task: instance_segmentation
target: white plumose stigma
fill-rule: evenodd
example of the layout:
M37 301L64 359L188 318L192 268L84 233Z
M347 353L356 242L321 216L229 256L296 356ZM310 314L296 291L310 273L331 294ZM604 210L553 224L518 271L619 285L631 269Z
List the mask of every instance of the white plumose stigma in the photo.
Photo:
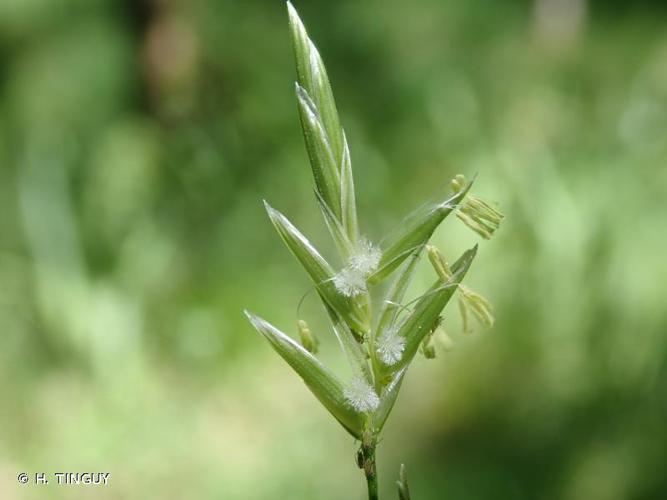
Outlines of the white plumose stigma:
M378 339L377 353L383 363L390 366L395 364L401 359L405 346L405 338L399 335L398 334L396 328L392 328Z
M353 269L346 267L334 276L333 281L338 292L347 297L354 297L367 291L365 279L360 273Z
M374 246L367 239L361 239L354 254L350 256L347 266L344 268L333 278L334 284L339 292L343 295L349 297L354 297L367 291L366 278L372 274L377 269L381 256L380 250Z
M366 413L374 411L378 407L380 402L379 398L372 387L367 382L361 378L355 377L344 390L344 395L348 403L357 411Z
M381 257L381 251L368 240L362 237L355 252L350 258L348 266L356 271L364 277L367 277L373 273L378 267Z

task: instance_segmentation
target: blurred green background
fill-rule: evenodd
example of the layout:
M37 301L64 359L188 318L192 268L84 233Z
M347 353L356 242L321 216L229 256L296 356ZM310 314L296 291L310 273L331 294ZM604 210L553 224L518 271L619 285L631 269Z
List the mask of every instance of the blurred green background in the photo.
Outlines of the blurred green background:
M355 444L243 318L245 306L295 334L296 304L309 287L308 280L278 239L260 206L262 197L287 214L330 256L332 248L317 212L293 95L294 72L284 2L264 0L0 0L0 499L363 499L366 487L353 459ZM654 500L667 498L667 7L664 1L509 0L295 1L325 60L351 147L363 233L377 240L424 199L441 194L454 173L478 174L477 193L498 202L508 217L495 239L483 245L467 282L495 303L497 326L463 338L454 313L445 318L456 349L413 364L378 451L382 497L393 498L399 463L407 463L414 499L483 499ZM108 471L113 475L107 488L19 485L15 477L21 472ZM478 239L452 218L436 233L435 240L451 259ZM338 366L341 362L312 293L304 302L303 313L323 341L324 360ZM433 278L425 264L414 288L418 291Z

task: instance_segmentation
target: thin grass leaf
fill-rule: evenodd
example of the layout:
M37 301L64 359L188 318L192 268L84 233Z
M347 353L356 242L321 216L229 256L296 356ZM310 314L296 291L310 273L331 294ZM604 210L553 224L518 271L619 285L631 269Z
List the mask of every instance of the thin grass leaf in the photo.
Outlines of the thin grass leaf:
M370 330L368 314L368 310L364 306L360 296L350 297L341 294L334 283L335 274L333 269L303 234L283 215L264 201L269 218L285 243L310 276L320 296L326 304L330 307L356 332L364 334Z
M296 88L296 94L299 113L305 141L317 190L339 220L341 219L341 187L339 161L340 155L337 155L326 131L317 107L306 89L297 83Z
M426 243L430 238L435 230L446 217L456 209L467 193L472 185L472 180L467 186L456 193L448 199L440 203L427 205L410 216L402 223L399 230L395 233L389 243L385 245L378 270L368 279L369 283L376 284L382 281L402 263L413 251Z
M386 367L382 372L387 373L400 369L405 366L412 360L425 336L430 332L441 312L452 296L469 268L476 254L477 245L463 254L452 266L452 276L446 283L439 279L422 297L417 303L412 312L403 322L397 334L405 338L405 346L403 355L399 362L390 367Z
M349 405L344 395L344 386L333 373L328 370L320 361L288 336L263 319L245 310L246 315L256 330L266 338L274 349L297 373L304 381L311 391L328 411L341 423L346 430L356 438L360 439L363 431L364 415L353 408Z
M290 30L296 65L297 79L300 86L304 88L314 103L320 117L337 165L341 165L341 160L343 152L343 135L338 114L328 76L320 55L316 47L309 37L303 23L291 3L287 2Z

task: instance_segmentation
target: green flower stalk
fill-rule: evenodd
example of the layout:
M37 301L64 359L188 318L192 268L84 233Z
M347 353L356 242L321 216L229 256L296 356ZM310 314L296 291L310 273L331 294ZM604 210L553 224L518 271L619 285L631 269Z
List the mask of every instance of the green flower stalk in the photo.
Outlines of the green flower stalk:
M255 328L296 372L319 401L360 444L356 459L366 478L369 500L379 496L375 455L379 436L394 405L407 370L419 351L428 359L436 358L436 345L450 350L454 341L444 332L441 313L453 295L458 292L463 331L469 332L469 312L484 326L489 327L494 323L490 304L484 297L461 284L477 252L477 246L466 251L450 266L440 252L428 243L435 230L452 213L483 238L488 239L498 227L503 217L497 210L469 193L472 184L459 174L451 181L453 193L412 213L381 247L364 237L359 230L349 145L337 112L328 76L320 55L292 5L288 2L289 23L295 57L297 78L295 89L298 112L313 175L316 200L340 257L339 266L331 265L307 238L285 216L265 202L267 213L278 234L309 276L331 323L333 332L355 375L346 382L316 358L319 341L303 318L297 320L299 343L263 319L247 311L246 315ZM435 271L434 284L415 300L405 303L405 295L424 250ZM394 274L393 279L380 303L373 307L371 290ZM398 492L400 499L410 499L405 466L401 465Z

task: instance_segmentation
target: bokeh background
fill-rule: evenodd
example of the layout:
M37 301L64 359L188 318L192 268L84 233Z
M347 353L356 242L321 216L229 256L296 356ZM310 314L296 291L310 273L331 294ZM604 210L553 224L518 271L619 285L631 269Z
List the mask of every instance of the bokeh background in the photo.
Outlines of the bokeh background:
M333 249L316 208L293 95L294 72L284 2L251 0L0 0L0 499L363 499L366 485L352 458L357 445L317 403L302 383L244 320L245 306L295 334L298 302L310 285L267 221L260 200L264 197L294 220L328 256ZM393 498L399 463L407 462L414 499L660 500L667 497L667 7L664 1L542 0L295 1L324 58L350 142L363 232L376 241L426 198L441 196L453 174L478 172L477 193L498 202L508 217L495 239L483 245L467 282L494 302L498 324L492 330L461 336L455 313L444 318L456 348L432 361L418 360L411 369L378 451L382 497ZM111 471L108 488L18 485L16 475L20 472ZM433 237L451 259L478 239L452 218ZM322 340L324 360L340 368L342 364L312 293L301 312ZM426 264L420 271L414 294L433 278Z

